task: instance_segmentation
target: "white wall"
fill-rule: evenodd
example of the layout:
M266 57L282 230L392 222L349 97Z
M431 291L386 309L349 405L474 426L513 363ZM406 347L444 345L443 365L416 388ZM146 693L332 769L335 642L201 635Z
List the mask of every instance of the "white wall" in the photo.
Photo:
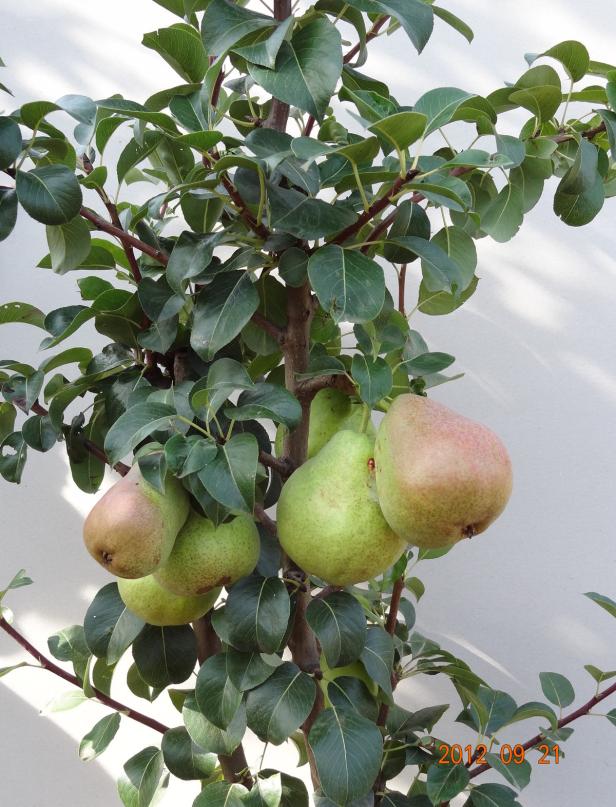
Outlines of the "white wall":
M513 242L501 246L487 239L478 242L480 286L472 301L445 319L415 315L412 324L438 349L454 353L465 379L435 390L435 397L494 428L510 446L515 472L515 491L508 510L488 533L417 569L428 589L418 608L420 630L459 654L494 686L508 690L519 702L541 698L537 672L554 669L571 677L581 704L595 688L582 666L589 662L607 670L615 667L613 621L580 594L592 589L615 597L614 505L616 369L613 316L616 299L614 204L609 203L593 223L581 230L568 229L553 216L549 192ZM15 103L2 96L6 109L28 100L81 92L99 98L118 91L135 100L177 82L171 70L152 52L139 46L141 33L172 22L171 16L148 0L86 4L73 0L23 0L19 7L3 3L1 54L7 66L0 79L15 90ZM517 77L525 68L523 52L538 52L565 38L579 38L590 48L592 58L613 62L614 21L610 0L545 0L541 4L527 0L452 0L445 5L471 23L477 35L473 47L441 24L420 60L408 47L403 35L374 43L369 72L391 82L398 100L409 103L432 86L456 86L483 93ZM81 522L92 501L72 489L60 450L43 457L32 452L21 487L0 483L0 583L24 565L37 584L10 597L18 626L40 647L52 631L82 619L89 597L108 579L81 547ZM100 760L86 767L77 760L76 741L105 711L94 703L68 713L39 718L38 712L64 684L39 670L24 670L3 679L0 689L2 790L6 804L59 806L68 803L102 806L116 803L114 779L128 755L158 738L125 720L118 739ZM565 747L566 757L558 767L535 767L532 783L520 800L527 807L612 803L616 735L606 719L584 718ZM43 230L21 212L17 231L0 246L0 301L26 300L48 310L77 300L72 279L33 268L46 250ZM454 690L432 678L414 678L399 687L403 703L413 706L452 701L452 719L458 713ZM0 355L30 362L41 335L23 326L4 326L0 332ZM4 636L0 636L0 667L21 660L23 654ZM189 804L195 788L181 785L165 803ZM508 739L523 740L536 732L532 721L506 733ZM472 743L469 731L453 724L449 739ZM179 723L171 707L158 707L164 720ZM293 768L294 751L286 761Z

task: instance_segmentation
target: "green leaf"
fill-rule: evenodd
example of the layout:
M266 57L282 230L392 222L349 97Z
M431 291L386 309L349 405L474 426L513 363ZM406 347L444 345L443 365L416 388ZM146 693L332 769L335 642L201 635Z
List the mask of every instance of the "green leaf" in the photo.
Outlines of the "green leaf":
M450 366L456 359L449 354L438 352L429 352L421 354L410 360L404 362L403 365L409 374L415 376L423 376L440 372Z
M517 795L513 790L504 785L496 784L490 784L476 786L471 792L470 798L467 804L473 807L515 807Z
M263 28L253 43L241 47L237 46L233 47L234 52L240 55L249 63L262 66L267 68L274 69L276 64L276 59L283 42L288 38L288 34L292 30L294 23L294 18L291 16L281 22L271 33Z
M126 608L119 594L117 583L112 582L100 589L87 610L84 620L85 639L90 650L96 657L105 659L109 665L115 664L142 630L145 623Z
M241 742L246 729L246 711L243 702L226 730L221 730L208 721L206 717L199 710L194 696L189 694L185 699L182 713L184 722L188 732L194 742L205 751L210 753L230 755Z
M518 707L510 720L511 723L537 717L542 717L547 719L550 723L552 728L556 728L558 720L556 715L552 709L546 704L539 702L528 702Z
M399 151L403 151L413 143L420 139L424 132L428 121L427 116L416 111L411 112L403 111L383 118L370 126L369 130L378 134L387 140Z
M68 222L78 214L82 203L82 193L81 188L73 172L64 165L54 164L34 169L28 172L18 171L16 181L16 191L20 203L31 217L44 224L51 225L60 225Z
M351 372L353 379L359 384L359 396L368 406L373 407L381 400L390 394L393 384L393 376L391 368L383 358L379 357L374 359L356 353L352 359Z
M174 408L166 404L151 402L134 405L118 418L109 430L105 439L104 447L111 464L115 464L132 451L144 439L158 429L170 428L176 413Z
M0 668L0 678L5 676L17 669L25 667L34 666L29 664L28 662L21 662L14 665L9 666Z
M579 42L572 40L568 40L562 42L539 54L527 54L526 59L530 66L537 59L543 56L551 57L558 61L562 64L570 78L574 81L578 81L585 76L590 65L590 60L588 52L585 46Z
M85 219L78 215L67 223L58 225L48 225L46 229L47 241L50 252L51 265L54 272L61 274L76 268L87 258L90 252L90 230Z
M382 627L373 626L368 628L364 647L360 655L360 659L369 675L387 695L392 696L391 676L394 658L394 647L392 638Z
M255 497L255 484L257 469L259 448L254 434L234 434L230 440L219 446L217 454L199 474L199 478L208 493L218 502L231 511L252 513Z
M3 402L0 405L0 442L8 435L13 432L16 416L16 409L11 403Z
M300 404L290 392L276 384L258 383L252 388L241 393L238 399L236 407L225 409L225 416L240 421L267 418L277 423L281 423L290 428L294 428L301 420L302 412Z
M353 596L345 592L334 592L326 597L312 600L309 605L306 614L308 624L317 637L330 667L344 666L357 660L363 648L366 635L366 622L362 606Z
M278 53L274 70L248 63L248 69L253 79L267 92L275 98L293 105L313 116L321 122L341 74L343 65L341 41L339 32L329 20L323 17L318 17L303 27L294 34L290 42L283 41Z
M226 653L226 657L227 671L230 678L238 689L242 692L252 689L261 684L274 673L275 667L271 666L265 662L260 654L256 652L244 653L229 647Z
M312 709L316 694L316 686L314 681L294 664L289 662L283 662L265 682L248 693L246 704L248 726L264 742L280 745L305 721Z
M616 709L612 709L607 713L607 717L610 722L611 723L616 726Z
M138 294L141 307L150 320L156 322L168 320L178 314L182 309L186 301L183 294L176 294L168 284L166 275L162 275L157 281L150 277L146 277L139 283Z
M562 192L559 184L554 197L554 211L564 223L570 226L582 226L593 220L603 207L605 196L603 183L601 176L597 174L595 183L590 190L580 193L570 194Z
M601 683L606 680L616 677L616 670L608 671L603 671L593 665L587 664L589 665L584 665L584 669L590 674L597 683Z
M311 257L308 264L308 273L310 281L323 308L329 312L335 321L366 322L375 318L383 307L385 292L384 274L381 266L356 250L346 250L336 245L328 245L317 250Z
M460 292L467 286L466 274L463 270L441 247L438 243L414 236L392 238L392 243L410 250L420 256L421 260L423 280L428 290L433 293L439 291Z
M315 239L333 234L354 223L357 217L354 212L347 207L333 205L320 199L311 198L296 190L270 186L268 193L271 211L271 224L274 229L280 230L303 239Z
M375 724L350 709L326 708L320 713L310 731L308 740L314 755L322 791L336 804L347 804L365 795L372 787L380 768L383 742L381 733Z
M207 421L211 420L220 407L235 389L246 390L253 388L254 383L243 366L234 359L224 358L216 361L211 365L206 378L196 382L190 393L190 402L194 412ZM205 408L205 413L200 412Z
M49 451L56 443L58 439L58 435L48 416L33 415L22 424L22 435L27 445L33 449L42 452Z
M258 650L265 653L274 653L278 650L286 632L290 614L290 603L289 596L282 580L276 577L263 578L252 576L239 581L230 590L225 610L230 626L230 643L239 650Z
M509 240L518 232L523 220L523 199L520 189L509 182L490 204L481 218L481 229L498 242L505 242Z
M333 680L327 682L327 695L333 707L342 708L351 708L374 723L378 717L379 707L374 697L363 681L356 677L340 675Z
M538 120L540 124L550 120L554 116L562 101L562 96L560 86L555 86L548 85L544 86L537 86L521 89L516 89L509 93L509 101L523 107L531 112Z
M213 0L209 4L202 19L201 28L202 39L207 53L212 56L218 56L227 51L243 38L262 29L272 28L277 24L272 18L254 12L226 0Z
M54 634L48 638L48 647L53 656L59 660L72 662L75 673L79 679L84 680L86 677L86 667L90 656L90 652L85 639L84 630L81 625L72 625Z
M432 764L428 770L427 781L427 794L433 805L437 805L450 800L464 790L469 781L469 773L466 767L460 764Z
M33 583L32 579L25 574L25 569L22 569L17 572L4 590L0 591L0 602L8 591L27 586Z
M426 116L427 122L425 129L425 136L450 122L459 107L467 100L472 97L472 94L454 87L444 87L428 91L418 99L413 110Z
M146 683L155 688L162 688L174 683L180 683L188 679L194 669L197 659L197 649L195 635L189 626L158 627L146 625L134 642L132 648L134 660L141 676Z
M10 234L14 228L16 223L18 210L18 201L16 191L10 188L0 188L0 242L6 239Z
M18 125L10 117L0 116L0 170L8 168L17 158L21 152L22 148L22 139L21 132Z
M143 37L142 44L154 50L188 83L199 82L203 79L208 68L208 58L198 32L193 26L181 23L177 23L169 27L159 29L154 32L146 33Z
M234 718L242 700L242 694L235 686L228 675L226 654L218 653L205 661L200 668L195 687L195 696L199 707L204 716L212 723L220 729L226 729Z
M169 262L165 274L166 280L171 289L179 295L183 294L188 281L204 272L212 260L214 248L220 240L220 233L193 233L185 231L180 236L176 242L169 258Z
M430 238L430 221L425 211L421 206L406 199L398 205L393 223L388 233L390 239L395 239L399 237L414 236L427 240ZM409 263L419 258L416 253L400 247L388 239L384 245L383 253L386 259L394 263Z
M558 192L569 194L581 194L592 189L597 179L598 158L599 154L598 149L586 139L581 138L578 146L578 150L574 162L559 183Z
M60 694L53 698L44 708L40 713L44 715L72 710L89 700L82 690L72 690Z
M451 12L447 10L434 5L433 4L432 9L434 14L457 31L471 43L474 38L474 34L471 28L463 21Z
M239 784L230 784L224 781L220 781L207 785L197 797L193 803L192 807L245 807L245 798L249 792L245 787Z
M11 323L19 323L32 325L46 330L45 325L45 315L36 307L27 303L19 302L12 302L0 305L0 325Z
M6 481L18 484L20 483L27 456L27 446L20 432L13 432L5 437L0 444L0 474ZM12 454L6 451L12 449Z
M94 759L104 752L114 738L119 728L121 719L120 713L116 712L103 718L94 725L94 726L82 739L79 746L79 756L82 761L90 761Z
M502 775L505 780L519 791L528 785L532 772L531 766L526 760L519 764L507 765L503 763L498 755L490 753L486 753L486 762L495 770Z
M207 779L212 775L217 765L217 759L215 755L204 751L197 745L193 741L184 727L178 727L167 730L163 736L161 747L165 764L173 775L183 780Z
M152 746L144 749L126 762L124 768L126 776L118 781L118 791L125 807L148 807L153 801L161 785L161 780L164 771L162 754L160 750Z
M616 602L608 597L604 595L593 592L586 592L584 596L586 596L605 610L612 616L616 618Z
M240 271L232 271L221 274L198 295L194 313L194 322L191 337L191 346L200 357L207 361L211 361L217 352L231 341L243 328L258 308L259 302L259 295L249 273Z
M422 52L432 33L434 22L432 8L420 0L375 0L372 5L377 6L385 13L392 16L399 21L418 53ZM356 5L352 1L350 5Z
M118 159L116 168L118 183L122 183L129 171L149 156L157 147L163 139L163 135L160 131L146 130L141 143L136 138L131 139L124 148Z
M562 709L570 705L575 700L575 693L573 687L566 677L558 673L550 672L543 672L539 675L543 693L550 702L558 706Z
M472 703L470 707L471 714L482 733L487 736L492 736L501 728L509 723L516 713L517 706L513 698L506 693L484 686L480 686L476 693L476 697L480 700L484 708L480 714Z
M79 329L83 324L96 315L96 310L79 305L73 305L50 311L44 319L44 326L47 331L52 334L52 338L44 340L41 347L45 349L55 347Z

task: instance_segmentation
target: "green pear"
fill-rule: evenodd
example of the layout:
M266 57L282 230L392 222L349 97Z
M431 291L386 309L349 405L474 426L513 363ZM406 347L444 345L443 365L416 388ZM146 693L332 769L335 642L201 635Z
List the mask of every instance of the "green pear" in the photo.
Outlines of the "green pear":
M211 590L206 594L198 596L181 597L171 593L161 586L152 575L136 579L118 579L119 594L128 609L151 625L162 626L183 625L198 619L208 612L214 605L220 593L220 588Z
M320 452L294 472L283 488L278 504L277 517L280 542L284 550L295 563L306 572L316 575L331 584L344 586L367 580L385 571L400 557L406 544L390 528L383 517L374 491L373 452L372 440L365 434L344 430L334 435Z
M259 533L253 519L246 515L239 515L229 522L215 526L213 522L193 511L178 536L168 561L160 567L155 574L157 581L166 589L177 595L196 596L217 587L230 585L253 571L259 559L260 545Z
M352 400L340 390L334 389L322 389L315 396L310 406L308 448L307 457L312 459L336 433L341 430L360 431L363 417L363 404ZM283 445L287 430L282 424L276 431L275 450L278 457L283 456ZM373 440L375 435L374 425L370 422L366 432Z
M443 405L430 399L412 394L404 394L395 398L379 427L375 447L376 483L381 509L391 528L411 544L426 548L444 547L484 531L504 510L512 490L512 468L506 448L497 436L488 428L454 412Z
M117 482L97 503L86 518L83 531L85 544L91 555L112 574L125 578L137 578L146 576L156 570L169 557L178 532L186 520L189 509L189 499L180 482L170 476L166 479L165 494L161 493L146 481L141 474L138 465L134 465L126 476Z

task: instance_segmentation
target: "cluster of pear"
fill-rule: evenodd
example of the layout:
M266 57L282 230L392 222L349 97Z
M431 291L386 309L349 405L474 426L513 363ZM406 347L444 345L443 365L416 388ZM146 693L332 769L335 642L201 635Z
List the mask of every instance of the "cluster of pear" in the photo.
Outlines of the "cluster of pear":
M492 431L434 401L417 395L405 394L395 398L374 436L369 430L362 434L351 403L340 401L340 392L329 390L316 396L311 410L309 455L313 445L321 448L293 474L283 489L278 504L277 522L281 546L299 567L331 584L343 586L365 581L385 571L399 558L407 544L433 549L448 546L484 531L504 510L512 489L511 463L506 448Z
M247 515L241 515L217 526L210 520L190 508L189 497L179 481L170 475L166 480L164 495L145 480L136 463L127 475L115 484L95 505L84 523L84 540L89 553L109 571L118 577L119 593L127 607L151 625L181 625L198 619L212 608L223 586L230 585L252 572L258 561L260 546L259 535L254 521Z

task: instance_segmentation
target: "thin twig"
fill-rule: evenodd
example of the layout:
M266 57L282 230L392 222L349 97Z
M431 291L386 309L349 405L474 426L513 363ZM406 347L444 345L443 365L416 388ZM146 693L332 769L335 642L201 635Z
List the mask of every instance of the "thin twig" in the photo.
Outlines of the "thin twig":
M21 634L3 618L0 616L0 627L34 658L40 663L41 667L79 688L83 688L82 683L78 678L60 667L44 655L36 648ZM110 697L96 688L92 687L95 696L98 701L112 709L162 734L169 730L169 727Z

